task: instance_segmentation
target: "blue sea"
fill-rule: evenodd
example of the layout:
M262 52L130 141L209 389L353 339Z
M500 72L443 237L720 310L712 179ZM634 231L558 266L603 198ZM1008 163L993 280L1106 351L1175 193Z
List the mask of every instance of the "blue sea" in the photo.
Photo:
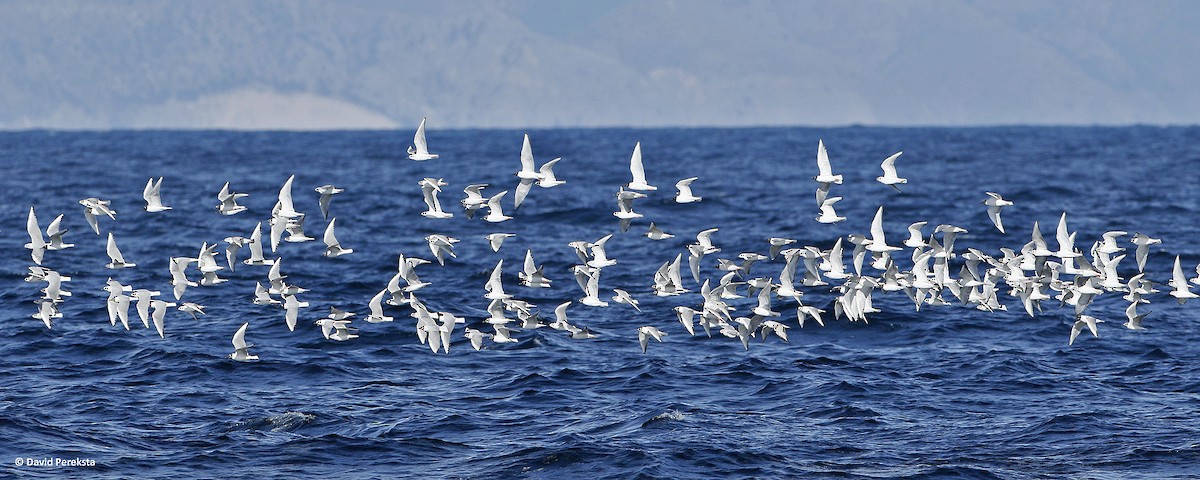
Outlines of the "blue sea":
M960 225L955 251L1021 249L1037 221L1053 246L1054 227L1063 212L1083 251L1108 230L1139 232L1164 240L1151 248L1146 277L1165 285L1178 254L1190 279L1200 253L1200 127L825 128L441 130L431 127L427 139L438 160L416 163L405 158L412 131L294 133L197 131L0 132L0 183L7 205L0 213L0 395L0 469L13 478L657 478L1196 478L1200 465L1200 299L1179 306L1165 291L1151 296L1143 332L1123 329L1125 302L1119 293L1100 294L1087 312L1101 319L1098 339L1086 332L1068 347L1074 311L1049 300L1035 318L1003 290L1004 311L988 312L961 305L915 307L903 293L876 291L867 323L833 319L830 287L803 288L802 302L829 310L824 327L796 321L796 302L777 300L790 341L753 339L747 351L736 338L687 334L671 309L701 301L684 261L685 295L658 298L651 291L653 272L709 227L721 252L704 257L702 278L718 281L717 259L768 250L768 237L788 237L825 250L850 233L866 234L879 205L890 243L901 243L911 222ZM255 281L266 284L267 268L238 264L222 285L188 288L182 300L208 306L199 320L173 309L166 316L165 339L133 317L131 330L109 324L103 287L109 277L172 299L168 258L187 255L267 221L282 183L293 174L296 209L307 213L306 231L316 242L280 244L281 272L304 289L299 327L289 332L282 308L252 304ZM398 255L433 259L424 237L434 232L457 237L456 258L416 268L429 285L416 293L433 311L451 312L475 327L487 316L483 285L500 258L506 292L536 305L546 320L568 299L570 321L599 335L578 341L549 328L513 332L517 342L473 350L459 325L447 355L419 343L410 307L384 306L393 323L366 324L367 303L396 273ZM71 249L47 252L43 265L73 278L52 331L33 317L44 283L23 281L31 262L24 222L33 205L42 229L61 212ZM569 244L610 235L606 253L618 263L603 270L602 298L621 287L640 301L641 312L616 302L605 308L583 306L570 267L579 261ZM648 181L660 188L633 204L642 217L622 234L613 214L635 142L641 142ZM534 188L520 209L511 210L523 132L529 134L538 165L558 156L559 188ZM845 184L833 186L844 223L817 224L815 154L821 138ZM467 219L457 203L470 183L488 183L485 195L509 190L503 204L513 220L497 224ZM347 189L331 201L339 239L354 254L325 259L316 187L327 183ZM314 323L332 307L356 312L357 340L327 341ZM425 219L419 180L443 177L441 200L452 219ZM521 287L516 277L527 248L554 283L548 290ZM117 219L100 218L100 236L85 223L79 199L110 199ZM145 213L140 194L147 179L162 176L165 213ZM227 180L249 210L230 217L215 212L216 194ZM1002 213L1007 235L992 227L982 203L988 190L1015 202ZM881 159L898 151L902 193L875 182ZM258 362L231 362L232 335L244 322ZM135 269L106 270L108 231ZM673 203L674 182L693 175L698 204ZM654 325L669 334L642 353L636 329ZM747 277L779 277L783 258L755 263ZM651 221L676 237L655 242L641 235ZM513 233L497 254L483 237L493 232ZM1128 235L1122 277L1137 273ZM729 301L744 316L758 302L751 297ZM86 465L53 465L54 460L82 460Z

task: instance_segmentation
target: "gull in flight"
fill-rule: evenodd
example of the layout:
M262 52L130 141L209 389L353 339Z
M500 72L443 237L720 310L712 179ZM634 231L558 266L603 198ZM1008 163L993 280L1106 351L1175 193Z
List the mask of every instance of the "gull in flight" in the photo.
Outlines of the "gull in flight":
M1174 264L1172 278L1168 284L1174 289L1170 293L1171 296L1176 298L1179 304L1183 304L1189 299L1196 298L1200 296L1190 291L1187 281L1184 276L1180 262L1180 257L1176 256Z
M48 240L47 250L59 250L76 246L73 244L65 243L62 237L69 229L60 227L63 216L61 213L50 223L46 229L46 233Z
M1127 234L1125 231L1109 231L1103 234L1101 244L1097 247L1097 251L1106 254L1112 254L1124 251L1125 249L1119 246L1117 243L1118 238Z
M30 243L25 244L25 248L30 249L33 261L37 264L41 265L44 254L47 249L48 245L45 241L43 236L35 214L34 207L31 206L27 220L27 232L31 239Z
M641 312L638 301L631 296L627 291L620 289L613 289L615 294L612 298L613 302L627 304L634 308L639 312Z
M846 217L838 216L836 211L834 210L834 206L838 201L842 200L842 197L831 197L823 200L823 201L820 207L820 216L816 217L816 221L825 224L837 223L846 220Z
M909 237L903 244L904 246L916 249L926 247L927 245L923 238L922 228L929 222L923 221L913 222L908 228Z
M216 208L218 212L224 215L233 215L244 211L248 208L237 204L237 200L250 196L246 193L231 192L229 188L229 182L226 182L218 194L217 197L220 203Z
M489 184L472 184L467 186L464 190L466 197L459 201L465 210L466 215L468 219L472 219L476 211L484 206L488 203L488 199L482 196L482 189L486 188Z
M101 214L107 215L110 219L115 220L115 216L116 212L110 208L111 201L103 200L94 197L90 197L79 201L80 205L84 206L84 215L86 220L98 236L100 233L98 223L97 216Z
M322 330L322 335L327 339L337 341L345 341L357 338L360 336L351 333L352 329L349 326L351 322L347 320L339 320L331 318L325 318L316 320L314 324L320 326Z
M346 249L342 247L335 235L335 224L336 218L330 219L330 220L330 221L324 233L323 238L326 248L323 256L330 257L336 257L348 254L353 253L354 249Z
M426 117L423 117L417 130L414 136L413 145L408 147L407 151L409 159L415 161L425 161L439 158L438 154L431 154L428 150L425 131Z
M597 268L590 268L586 266L576 265L573 269L577 282L583 289L585 296L580 299L580 303L588 306L597 307L607 307L608 303L599 298L599 286L598 282L601 274L601 269Z
M818 175L813 178L820 184L843 184L843 179L842 175L833 175L828 155L822 139L819 139L817 157Z
M895 160L903 154L902 150L886 158L881 165L884 175L875 178L877 181L885 185L891 186L899 192L901 191L896 184L906 184L908 180L905 178L899 178L895 166Z
M422 190L424 201L428 209L420 214L428 218L441 219L453 218L453 214L443 211L439 200L437 196L440 191L440 187L448 184L441 179L425 178L418 184Z
M695 336L694 325L694 318L698 312L690 307L682 306L673 307L677 315L678 319L691 336Z
M323 219L328 219L328 215L333 195L344 192L344 189L336 187L330 184L325 184L314 189L320 195L319 200L319 204Z
M165 339L164 324L165 315L168 308L177 306L175 303L159 300L151 300L151 306L153 310L151 317L156 330L160 337Z
M178 306L178 310L185 312L191 315L194 320L198 320L198 315L205 315L204 309L207 307L196 303L190 302L185 302Z
M262 286L261 282L256 282L256 286L253 303L256 305L276 305L282 302L271 297L269 291Z
M263 245L261 235L261 222L258 222L252 232L250 237L245 245L249 248L251 254L249 258L242 263L244 264L258 266L270 266L274 264L274 260L264 259Z
M520 180L515 192L514 203L514 209L519 207L531 189L533 184L541 180L543 176L536 168L528 134L525 133L521 153L521 169L515 174Z
M284 300L285 318L286 323L290 331L294 331L297 321L299 308L309 306L309 302L302 302L297 299L295 295L288 295L283 295Z
M1001 208L1007 206L1013 205L1013 202L1003 199L999 194L992 192L984 192L990 197L981 202L987 206L987 213L989 218L996 227L1002 234L1005 233L1000 216Z
M197 283L189 280L186 276L186 267L192 260L184 257L169 257L169 268L172 278L169 283L173 286L173 293L176 300L180 300L183 294L189 286L197 286Z
M477 351L482 350L484 339L492 337L491 335L472 328L464 328L464 337L470 340L472 347Z
M143 198L147 204L144 208L147 212L159 212L173 209L171 207L163 205L160 193L163 177L160 177L156 183L153 178L149 179L143 191Z
M1097 326L1097 323L1103 323L1104 321L1088 315L1080 315L1079 317L1072 326L1069 342L1069 346L1072 345L1078 335L1086 328L1090 331L1095 338L1099 338Z
M633 200L646 197L646 195L635 191L627 191L622 188L616 195L618 202L618 211L612 214L620 219L620 225L622 232L626 232L630 225L632 219L644 217L643 215L633 211Z
M277 205L278 211L273 214L290 219L299 216L301 212L295 211L292 196L292 186L295 176L293 173L285 182L281 187L278 196Z
M534 288L549 288L551 285L551 280L545 277L543 273L543 268L535 265L532 255L531 250L527 250L523 266L523 271L519 273L520 281L523 286Z
M502 275L503 259L500 259L490 275L484 287L487 292L485 298L492 300L502 300L512 298L512 295L506 294L503 289L502 280Z
M501 192L490 198L487 202L487 206L489 210L488 215L484 217L484 220L491 223L498 223L512 219L513 217L504 215L501 205L501 201L504 195L508 193L507 190Z
M786 246L795 243L795 239L779 237L772 237L767 240L770 246L769 251L769 256L770 260L775 260L782 249Z
M150 308L154 299L153 297L161 294L161 292L144 289L138 289L132 293L131 298L137 301L136 308L140 319L146 328L150 328Z
M1138 315L1136 309L1138 302L1132 302L1127 308L1125 312L1127 317L1127 322L1122 325L1131 330L1143 330L1146 329L1142 326L1143 320L1146 316L1154 312L1148 312Z
M1134 237L1131 242L1136 245L1135 256L1139 272L1143 271L1145 263L1147 259L1150 245L1161 244L1162 240L1150 237L1140 233L1135 233Z
M231 271L235 271L235 266L237 262L237 252L249 242L247 238L239 236L230 236L222 240L228 244L225 251L228 266Z
M498 252L501 247L503 243L507 238L515 236L515 234L507 233L491 233L485 237L488 241L491 248L494 252Z
M233 360L243 362L256 361L260 357L249 354L249 349L254 345L245 343L245 335L248 324L248 322L242 325L236 332L233 337L232 341L235 351L228 356Z
M557 179L553 171L553 167L562 159L559 157L545 163L539 169L540 178L537 183L539 187L546 188L550 188L564 184L567 182Z
M886 245L885 236L882 224L883 207L880 205L872 222L870 231L871 241L867 246L867 250L877 253L891 252L899 250L902 248Z
M296 217L290 218L286 218L283 230L289 235L282 240L292 243L300 243L314 240L314 238L307 236L304 232L304 221L307 215L300 212ZM285 217L276 216L275 218L285 219Z
M384 315L382 306L383 296L389 292L386 288L372 297L368 304L368 308L370 313L364 320L369 323L374 323L389 322L393 321L393 317Z
M678 192L675 198L675 202L682 204L700 202L703 197L694 196L690 187L691 183L698 179L698 177L690 177L679 181L675 185Z
M649 339L653 338L661 343L663 337L668 335L665 333L653 326L643 326L638 328L639 343L644 354L646 353L648 345Z
M126 262L123 257L115 242L112 232L109 232L106 249L107 254L110 258L110 263L106 264L106 268L113 269L130 268L137 265L133 263Z
M663 240L675 237L674 235L665 232L658 227L652 222L651 222L647 232L643 235L652 240Z
M645 175L640 144L640 142L637 142L630 160L630 168L632 176L632 181L624 186L632 190L645 191L652 191L657 190L657 187L648 184Z
M599 269L616 264L616 260L607 258L605 247L607 241L611 239L612 234L608 234L590 245L592 260L586 262L587 266Z
M445 265L445 255L448 254L453 258L458 258L453 249L453 244L459 242L459 239L439 234L432 234L425 237L431 251L440 265Z

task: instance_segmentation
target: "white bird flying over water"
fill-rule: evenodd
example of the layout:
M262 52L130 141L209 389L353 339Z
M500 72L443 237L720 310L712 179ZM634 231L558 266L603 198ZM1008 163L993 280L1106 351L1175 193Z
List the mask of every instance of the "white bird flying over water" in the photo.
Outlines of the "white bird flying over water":
M177 306L175 303L159 300L151 300L151 307L154 309L151 315L153 323L157 332L160 336L160 338L165 338L165 325L164 321L166 312L168 308Z
M643 235L652 240L663 240L675 237L674 235L665 232L658 227L652 222L651 222L647 232Z
M301 301L294 295L285 295L282 295L284 299L283 306L285 310L285 320L290 332L294 330L297 323L299 308L308 307L310 303Z
M324 256L329 257L336 257L348 254L353 253L354 249L347 249L342 247L335 234L335 226L336 218L330 219L330 220L330 221L323 235L323 240L326 245Z
M393 317L387 316L384 314L382 306L383 296L389 292L385 289L376 294L369 302L368 307L370 313L364 320L369 323L374 323L389 322L393 321Z
M249 349L254 345L245 343L245 334L248 326L248 322L242 325L236 332L233 337L232 341L235 351L228 356L233 360L243 362L256 361L260 357L249 354Z
M1000 213L1002 207L1013 205L1013 202L1003 199L999 194L992 192L984 192L990 197L981 202L987 206L987 213L989 218L996 227L1002 234L1005 233L1002 223Z
M1146 329L1142 326L1143 320L1146 316L1154 312L1148 312L1141 314L1136 313L1136 308L1139 302L1132 302L1127 308L1125 312L1127 317L1127 322L1122 325L1131 330L1144 330Z
M344 189L336 187L330 184L326 184L313 189L320 195L319 200L319 204L323 219L328 219L328 215L333 195L344 192Z
M237 204L238 200L249 196L249 194L235 192L231 192L229 188L229 182L226 182L220 191L217 195L220 204L216 206L217 211L223 215L232 215L244 211L248 208Z
M640 142L637 142L630 160L630 168L632 176L632 181L624 186L632 190L645 191L653 191L658 188L647 183L646 177L643 164L642 154L640 146Z
M487 292L485 298L492 300L502 300L512 298L512 295L506 294L503 289L502 278L503 259L500 259L490 275L484 287Z
M891 186L899 192L900 190L896 184L906 184L908 179L898 177L895 165L897 158L901 156L903 151L894 154L886 158L881 165L884 175L875 178L877 181L885 185Z
M1170 293L1171 296L1176 298L1179 304L1183 304L1189 299L1196 298L1200 296L1190 291L1187 281L1183 273L1180 262L1180 257L1177 255L1174 263L1172 277L1169 284L1173 289Z
M1079 317L1072 326L1069 342L1069 346L1072 345L1078 335L1079 335L1085 327L1092 333L1095 338L1099 338L1097 323L1103 323L1104 321L1088 315L1080 315Z
M649 339L653 338L661 343L663 337L667 336L667 333L665 333L653 326L643 326L638 328L639 343L642 351L646 353L648 345Z
M539 181L544 177L536 169L534 158L532 152L528 133L524 135L520 159L521 163L521 169L514 174L519 178L519 183L516 189L514 199L514 209L520 206L531 189L534 183Z
M633 211L633 200L646 197L646 195L638 192L621 189L616 196L618 203L618 211L613 213L620 221L621 232L626 232L630 225L632 219L644 217L643 215Z
M631 296L628 292L622 289L613 289L614 293L612 300L617 303L629 304L639 312L641 312L638 301Z
M76 246L74 244L64 243L63 236L69 229L61 228L61 222L64 214L60 214L50 223L46 229L46 234L48 238L47 243L46 250L59 250Z
M482 189L486 188L489 184L472 184L463 189L466 197L459 201L464 209L468 219L472 219L476 211L484 206L488 203L488 199L482 196Z
M828 155L822 139L819 139L817 157L818 175L814 177L817 182L823 184L842 184L843 180L842 175L833 175Z
M501 247L503 243L507 238L515 236L515 234L507 233L491 233L484 237L488 240L490 248L495 252L498 252Z
M425 161L439 158L439 155L430 153L427 145L425 127L427 118L423 117L417 130L414 135L413 145L408 147L407 151L409 159L415 161Z
M513 217L504 215L501 204L501 201L504 195L508 193L507 190L499 193L491 197L487 202L487 206L489 210L488 215L484 217L485 222L498 223L512 219Z
M675 202L680 204L700 202L703 198L701 197L693 195L690 184L699 178L697 177L690 177L679 181L675 185L678 193L675 197Z
M561 157L557 157L543 164L539 169L540 178L537 183L539 187L546 188L551 188L560 185L567 183L556 178L553 168L561 159Z
M160 177L156 183L153 178L149 179L143 191L143 198L147 204L144 208L147 212L159 212L173 209L171 207L163 205L161 198L161 189L163 177Z
M292 218L288 218L280 216L273 217L273 219L281 219L285 220L283 228L283 232L289 235L282 240L291 243L299 243L311 241L315 239L304 234L304 222L307 214L300 213Z
M300 212L295 210L292 195L292 184L296 175L291 175L280 188L277 204L278 211L273 213L273 215L285 217L290 219L300 215Z
M100 233L98 223L97 216L103 214L114 220L116 212L110 208L111 201L103 200L94 197L90 197L79 201L80 205L84 206L84 215L86 220L98 236Z
M184 302L183 304L179 305L177 309L181 311L185 312L191 315L193 319L198 320L198 315L204 315L206 306L191 302Z
M43 236L35 214L34 208L31 205L27 219L27 232L31 239L29 243L25 244L25 248L30 249L33 261L37 264L41 265L43 257L48 245L45 241Z
M846 220L846 217L840 216L839 217L833 206L843 198L841 197L831 197L824 200L820 207L820 216L816 217L816 221L825 224L837 223Z
M1162 240L1160 239L1152 238L1144 234L1139 233L1135 233L1131 242L1137 246L1135 253L1135 257L1139 272L1143 271L1145 263L1148 257L1149 247L1150 245L1161 244Z
M871 241L867 246L867 250L878 253L888 252L900 250L900 247L894 247L886 244L884 230L882 224L883 207L881 205L872 221L870 233L871 237Z
M113 269L130 268L136 266L136 264L127 262L124 259L122 254L116 244L112 232L109 233L106 250L107 254L110 258L110 263L106 264L107 268Z
M140 319L146 328L150 328L150 310L153 301L153 297L161 294L161 292L144 289L138 289L132 293L131 298L137 301L136 308Z
M441 191L440 187L448 184L441 179L425 178L418 184L422 188L423 199L428 209L420 214L428 218L441 219L453 218L453 214L448 212L443 211L437 195Z
M552 281L544 276L542 267L536 266L533 259L531 250L527 250L523 266L523 270L519 274L521 284L527 287L536 288L549 288Z

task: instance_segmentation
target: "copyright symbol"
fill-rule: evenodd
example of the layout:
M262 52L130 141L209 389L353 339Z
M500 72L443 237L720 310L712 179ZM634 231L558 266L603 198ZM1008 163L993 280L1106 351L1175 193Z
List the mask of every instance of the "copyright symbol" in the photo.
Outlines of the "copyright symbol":
M21 458L19 457L15 459L15 466L20 467L24 465L24 460Z

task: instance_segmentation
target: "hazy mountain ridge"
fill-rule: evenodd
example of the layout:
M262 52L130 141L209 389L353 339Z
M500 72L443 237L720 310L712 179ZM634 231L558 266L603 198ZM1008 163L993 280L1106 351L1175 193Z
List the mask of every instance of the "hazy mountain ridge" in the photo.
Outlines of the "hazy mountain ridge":
M0 2L0 128L110 128L389 128L413 124L422 116L431 116L431 128L524 126L840 124L1151 123L1196 123L1200 116L1200 95L1188 87L1200 68L1189 55L1200 43L1189 28L1199 8L1186 4L1063 3L1054 5L957 1L904 3L846 2L607 1L589 5L591 12L569 12L570 5L533 0L494 3L434 2L334 2L311 0L267 2Z

